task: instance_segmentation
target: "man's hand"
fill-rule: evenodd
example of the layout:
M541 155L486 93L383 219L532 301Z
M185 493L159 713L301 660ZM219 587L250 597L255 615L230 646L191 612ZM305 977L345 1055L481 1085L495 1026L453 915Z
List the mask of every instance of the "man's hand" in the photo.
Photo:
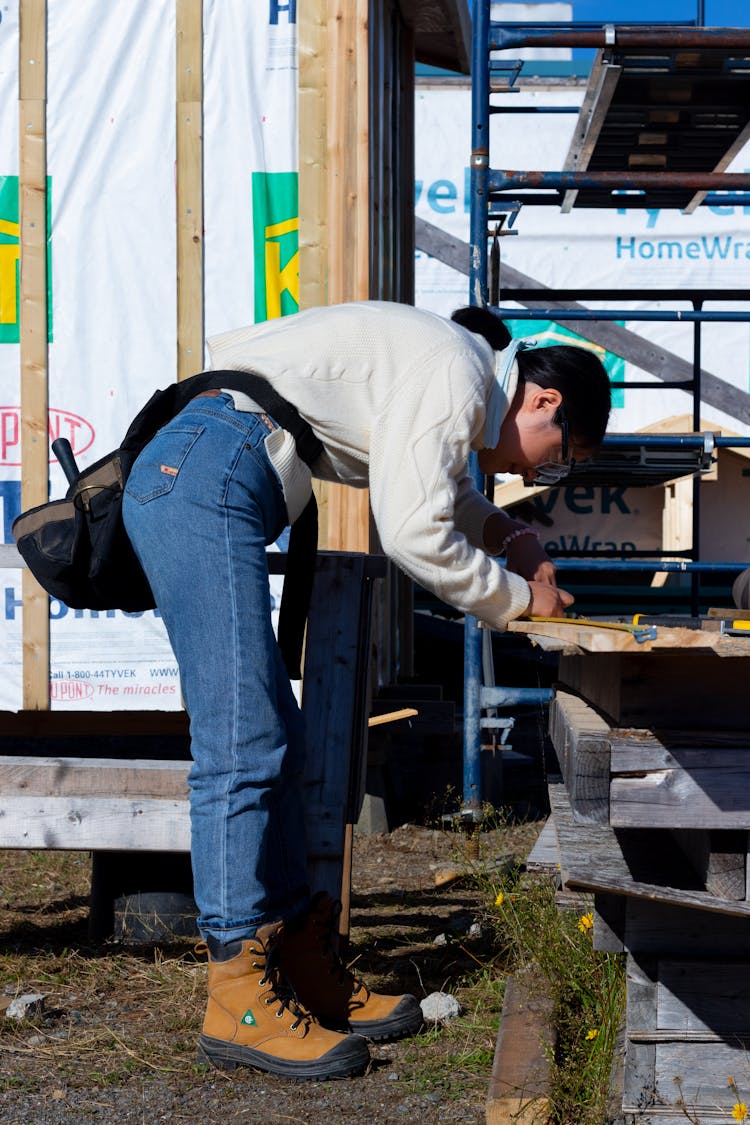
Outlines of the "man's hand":
M524 534L516 537L508 545L506 553L507 569L520 575L530 582L544 583L554 586L556 582L554 565L534 534Z
M564 609L573 604L575 598L570 593L546 582L530 581L531 599L523 617L535 616L542 617L563 617Z

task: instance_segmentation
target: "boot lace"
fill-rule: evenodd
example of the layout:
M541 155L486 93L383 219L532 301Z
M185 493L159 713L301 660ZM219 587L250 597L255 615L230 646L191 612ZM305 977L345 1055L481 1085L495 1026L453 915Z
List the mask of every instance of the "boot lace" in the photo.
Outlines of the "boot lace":
M279 1006L275 1014L280 1019L287 1011L294 1017L289 1029L296 1031L303 1023L306 1027L312 1022L313 1016L302 1007L291 985L282 972L279 965L279 947L275 944L258 951L256 955L263 961L251 961L252 967L263 972L259 982L261 986L270 984L270 993L263 999L266 1006L277 1002Z

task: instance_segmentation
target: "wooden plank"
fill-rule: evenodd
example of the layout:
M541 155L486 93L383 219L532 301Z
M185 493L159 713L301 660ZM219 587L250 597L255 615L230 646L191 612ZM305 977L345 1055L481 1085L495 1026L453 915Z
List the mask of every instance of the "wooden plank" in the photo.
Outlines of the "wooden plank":
M746 756L746 762L725 763L718 761L708 768L682 769L667 769L645 773L641 776L613 777L610 789L610 822L613 827L690 828L701 829L750 829L750 757Z
M177 377L182 380L204 369L203 203L202 97L203 89L202 52L203 47L202 0L176 0L176 193L177 313Z
M60 849L67 850L115 850L190 851L190 825L188 802L176 800L109 799L78 797L14 797L7 800L0 795L0 848Z
M299 66L298 89L299 235L300 309L323 306L328 303L328 226L327 101L328 93L327 16L328 0L307 0L298 8L298 54ZM321 547L329 547L329 483L316 481L313 485L319 512L319 542Z
M692 1033L708 1032L712 1036L741 1039L746 1045L750 1044L750 964L747 960L734 961L710 959L665 959L659 960L657 999L657 1027L660 1031L669 1030Z
M653 1043L639 1043L630 1039L633 1031L652 1030L656 1025L657 972L655 959L634 956L628 952L626 970L626 1048L623 1072L623 1108L641 1110L654 1105L656 1049Z
M714 914L707 915L696 909L627 897L624 939L626 947L633 953L684 956L688 949L691 956L746 958L750 956L750 931L746 918Z
M328 8L326 73L327 77L327 165L328 169L327 216L328 244L328 299L330 303L363 300L370 296L369 281L369 72L368 0L330 0ZM369 552L372 543L368 491L332 484L327 488L328 502L327 544L332 547Z
M46 0L21 0L19 11L19 197L21 428L21 505L24 510L48 501L49 442L48 433L47 184L46 147ZM27 570L22 577L23 604L23 707L41 710L49 709L49 598Z
M552 700L549 713L549 731L558 759L576 821L583 823L608 823L609 814L610 758L610 729L608 723L582 699L567 692L558 690Z
M326 856L334 858L311 861L311 885L317 890L326 890L335 898L345 897L346 889L341 887L346 825L356 822L364 772L364 750L366 743L366 721L369 710L368 690L369 640L372 584L366 577L368 560L361 555L323 555L318 560L307 632L302 709L305 717L308 747L305 782L308 805L316 806L314 816L307 809L306 828L311 857ZM342 923L346 932L346 920L342 914Z
M723 1125L734 1120L731 1115L735 1098L727 1083L727 1075L745 1075L747 1065L747 1048L744 1043L730 1042L701 1044L659 1043L655 1049L655 1094L666 1103L675 1106L675 1121L686 1122L685 1114L680 1110L678 1099L682 1098L695 1120L705 1123L716 1121ZM677 1075L681 1079L679 1086L675 1079Z
M327 156L327 14L328 0L307 0L298 9L299 63L298 96L299 128L299 244L300 266L300 308L326 306L328 297Z
M697 887L697 882L686 869L688 865L678 862L667 835L658 831L617 832L604 825L576 824L569 801L562 783L551 783L549 787L550 803L555 819L561 856L563 884L569 888L631 896L655 903L679 905L718 914L729 914L744 918L750 917L750 903L718 898Z
M611 770L614 775L645 771L682 768L686 770L705 769L720 761L732 768L740 768L744 760L750 758L750 731L681 730L656 732L646 729L615 729L610 730Z
M715 652L688 651L643 653L602 653L594 660L585 655L561 655L558 675L561 683L584 697L617 726L655 729L742 730L747 729L747 696L745 685L750 679L750 658L742 656L729 665Z
M552 1029L552 1000L541 982L531 977L518 974L507 981L490 1082L486 1111L486 1125L543 1125L551 1119L551 1107L548 1097L550 1081L550 1060L554 1045L554 1033Z
M13 797L62 797L73 796L89 798L99 797L110 798L188 800L187 776L191 763L187 761L162 761L143 759L98 759L67 757L50 757L8 756L0 758L0 801L4 802Z
M548 638L561 642L571 653L576 649L590 653L627 653L643 656L664 650L672 651L693 650L715 652L723 656L750 657L750 640L743 637L733 637L722 634L718 629L712 630L657 625L653 639L638 640L631 630L617 627L617 623L596 623L582 617L549 621L517 619L508 623L508 631L528 635L532 638Z

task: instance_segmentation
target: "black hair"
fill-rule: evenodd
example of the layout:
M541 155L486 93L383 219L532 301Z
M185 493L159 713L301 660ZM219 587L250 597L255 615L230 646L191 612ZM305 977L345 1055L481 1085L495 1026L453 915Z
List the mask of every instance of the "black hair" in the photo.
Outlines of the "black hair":
M605 433L611 407L611 394L609 378L601 361L593 351L584 347L569 345L553 345L518 351L519 383L532 383L543 388L555 388L563 397L572 443L593 450L600 445Z
M507 347L511 340L511 334L502 320L487 309L477 306L465 306L454 311L450 319L471 332L484 337L494 350L500 351Z
M587 449L597 449L604 435L611 407L611 393L608 375L603 365L594 352L587 348L570 345L552 345L518 351L519 383L529 382L544 388L553 388L561 393L565 406L571 438L574 443ZM488 309L477 306L468 306L457 309L450 318L470 331L481 336L497 351L503 351L513 339L504 322ZM556 415L555 422L562 420Z

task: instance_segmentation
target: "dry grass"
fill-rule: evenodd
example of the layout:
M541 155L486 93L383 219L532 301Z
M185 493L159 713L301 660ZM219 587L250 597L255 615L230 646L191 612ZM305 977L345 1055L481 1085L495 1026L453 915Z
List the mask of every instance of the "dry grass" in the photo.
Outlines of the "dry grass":
M45 1108L42 1117L0 1117L15 1124L100 1120L97 1113L119 1121L124 1092L150 1109L140 1120L181 1119L181 1106L208 1122L233 1119L233 1106L244 1122L274 1120L291 1110L295 1120L315 1122L334 1111L341 1120L402 1121L405 1113L421 1124L440 1120L448 1105L456 1122L482 1122L502 995L502 981L487 973L478 987L475 978L490 951L450 929L458 921L471 919L481 897L470 887L433 888L433 870L455 850L455 841L426 829L416 828L358 842L355 849L354 948L357 967L375 987L424 994L441 988L459 995L465 1010L461 1019L445 1030L432 1030L410 1041L374 1048L371 1073L356 1083L336 1084L332 1094L323 1084L291 1084L249 1073L208 1072L194 1062L205 997L205 963L189 942L151 949L89 942L87 927L91 859L87 854L43 852L0 852L0 992L6 1001L24 993L39 992L46 996L44 1013L35 1020L0 1019L0 1096L26 1108L36 1096ZM243 1115L242 1098L251 1091L258 1117ZM434 936L448 931L447 945L434 946ZM217 1096L226 1114L221 1119Z
M4 1007L14 996L38 992L45 996L44 1013L34 1020L3 1019L0 1025L0 1089L21 1084L30 1089L54 1075L61 1081L78 1086L109 1084L141 1072L182 1073L193 1069L194 1043L199 1030L204 970L188 944L166 955L161 949L143 950L90 945L86 936L90 858L78 853L4 852L0 864L2 883L0 902L0 984Z

